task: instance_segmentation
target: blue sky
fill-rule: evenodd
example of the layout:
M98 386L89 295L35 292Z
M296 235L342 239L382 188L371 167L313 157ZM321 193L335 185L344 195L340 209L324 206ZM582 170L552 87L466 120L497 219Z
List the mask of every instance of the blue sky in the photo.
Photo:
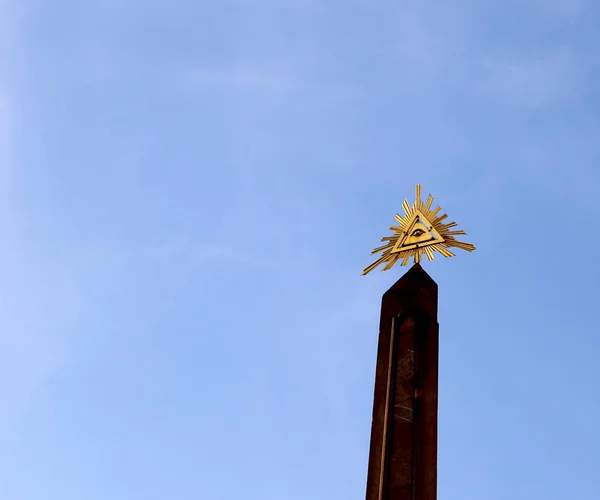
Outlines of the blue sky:
M496 2L367 1L363 0L79 1L0 0L0 401L0 498L8 500L304 499L364 499L380 297L406 269L359 276L405 198L412 199L417 181L466 232L478 251L424 264L440 288L439 500L600 499L600 391L600 344L598 327L600 151L598 32L600 6L590 1L529 0Z

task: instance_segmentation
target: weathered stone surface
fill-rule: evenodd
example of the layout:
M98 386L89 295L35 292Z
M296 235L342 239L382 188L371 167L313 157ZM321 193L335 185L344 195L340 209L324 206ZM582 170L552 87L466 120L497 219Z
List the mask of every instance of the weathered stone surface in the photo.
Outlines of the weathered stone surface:
M417 263L384 294L382 301L376 372L369 466L367 484L367 500L435 500L437 493L437 419L438 363L437 285L422 268Z

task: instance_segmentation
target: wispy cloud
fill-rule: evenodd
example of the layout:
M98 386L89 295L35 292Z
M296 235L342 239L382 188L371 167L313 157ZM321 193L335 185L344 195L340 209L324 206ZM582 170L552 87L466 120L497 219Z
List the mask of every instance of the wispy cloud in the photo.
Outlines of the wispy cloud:
M273 270L291 269L292 264L282 262L280 259L274 259L265 255L257 255L250 252L241 244L237 248L230 244L215 242L196 241L189 239L173 239L146 246L141 253L147 258L184 267L188 269L202 269L217 263L225 263L231 266L239 266L247 268L261 268Z
M539 108L568 98L580 91L583 84L586 70L582 65L575 60L572 52L567 47L541 54L530 56L518 54L502 59L488 60L483 63L484 76L480 88L482 92L499 99L505 104L523 106L529 108Z
M11 65L14 61L16 30L15 26L16 20L14 3L7 0L0 0L0 200L0 208L7 209L6 204L8 200L8 185L10 181L10 166L12 162L12 123L14 119L14 108L11 95L12 91L9 78L12 73Z
M239 69L231 72L230 79L232 85L242 88L254 88L282 92L292 90L298 87L298 84L277 75L264 72L249 70Z
M0 441L11 434L10 427L25 409L44 382L61 362L64 353L58 339L51 334L57 319L64 311L54 299L60 295L61 285L54 270L49 274L44 272L36 273L37 252L30 247L23 230L22 217L19 211L23 200L16 199L13 176L18 164L14 130L19 99L15 77L19 52L19 20L16 2L0 1L0 223L3 229L3 235L0 244L0 273L2 280L0 291L0 398L3 402L3 411L0 417Z
M275 92L288 92L299 88L301 84L273 71L259 68L239 67L231 67L223 69L207 68L194 69L187 74L186 81L193 86L206 87L227 87L242 90L253 90Z
M528 0L524 4L521 2L517 3L520 8L524 7L533 10L538 14L545 16L573 21L583 15L589 6L589 1L585 0L573 0L568 2L552 0L553 1L541 0Z

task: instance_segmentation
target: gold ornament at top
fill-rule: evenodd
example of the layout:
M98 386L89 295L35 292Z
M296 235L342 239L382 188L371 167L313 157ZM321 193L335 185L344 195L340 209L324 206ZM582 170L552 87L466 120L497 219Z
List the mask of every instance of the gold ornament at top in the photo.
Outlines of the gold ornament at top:
M411 207L406 199L402 205L405 212L404 216L397 214L395 218L400 225L389 227L395 233L391 236L383 237L381 241L387 243L375 249L372 254L383 252L381 257L363 271L362 275L365 275L381 264L387 263L383 270L388 270L401 259L401 266L407 265L412 256L415 263L419 263L423 254L427 256L428 260L434 260L434 252L437 251L445 257L451 257L455 255L447 248L456 247L470 252L476 249L472 244L457 241L454 236L467 234L462 230L449 230L457 225L455 222L444 224L447 214L437 216L441 209L439 205L432 210L433 197L430 193L425 204L421 199L421 185L416 185L416 201Z

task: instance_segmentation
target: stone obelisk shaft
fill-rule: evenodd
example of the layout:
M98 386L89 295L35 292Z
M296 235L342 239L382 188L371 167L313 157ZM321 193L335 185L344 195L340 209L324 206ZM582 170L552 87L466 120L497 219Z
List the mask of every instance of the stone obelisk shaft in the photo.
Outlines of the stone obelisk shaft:
M437 285L422 268L417 263L383 295L379 335L366 500L437 500L437 426L438 404L438 335L437 308L438 290Z

